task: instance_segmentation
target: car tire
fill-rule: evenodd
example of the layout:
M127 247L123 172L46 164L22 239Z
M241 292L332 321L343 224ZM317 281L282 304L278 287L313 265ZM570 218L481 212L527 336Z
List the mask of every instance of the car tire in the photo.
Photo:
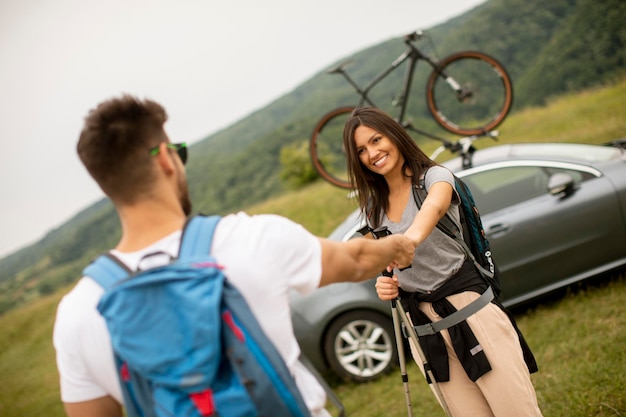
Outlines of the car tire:
M376 312L364 310L356 310L339 316L332 322L327 331L324 340L324 349L329 367L342 379L360 382L371 381L392 370L398 363L398 356L394 337L393 324L389 317Z

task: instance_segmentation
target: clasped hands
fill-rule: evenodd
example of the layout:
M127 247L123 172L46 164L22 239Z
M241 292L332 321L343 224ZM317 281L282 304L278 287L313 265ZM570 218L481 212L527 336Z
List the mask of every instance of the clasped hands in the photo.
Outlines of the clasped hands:
M414 252L416 247L416 243L405 235L401 234L385 236L384 239L397 239L399 244L400 249L396 260L385 269L389 272L392 272L395 267L402 269L403 268L410 267L414 256ZM396 275L390 276L381 275L377 279L375 286L379 298L384 301L388 301L396 299L399 294L399 282Z

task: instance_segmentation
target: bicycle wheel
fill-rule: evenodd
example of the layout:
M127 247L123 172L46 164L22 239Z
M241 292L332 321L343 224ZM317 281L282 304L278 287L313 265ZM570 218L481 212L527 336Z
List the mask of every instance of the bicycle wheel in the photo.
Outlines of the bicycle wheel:
M343 131L345 123L355 107L353 106L337 108L324 115L317 124L314 129L310 141L310 152L312 164L321 177L330 183L341 188L351 189L352 187L348 179L346 155L343 146Z
M482 134L493 129L502 122L510 110L513 99L512 83L508 74L502 65L492 57L480 52L467 51L451 55L443 59L433 71L429 77L426 90L428 108L439 125L453 133L466 136Z

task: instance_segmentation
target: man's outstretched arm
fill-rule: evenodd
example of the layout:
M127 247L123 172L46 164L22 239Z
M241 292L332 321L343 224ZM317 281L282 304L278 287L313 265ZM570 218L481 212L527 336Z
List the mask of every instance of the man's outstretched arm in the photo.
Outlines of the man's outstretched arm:
M70 403L64 402L64 408L68 417L83 417L87 416L92 417L123 417L121 405L111 396L107 396L83 402Z
M327 285L336 282L350 281L354 282L366 280L372 278L389 266L398 267L405 267L411 264L415 248L411 240L404 235L398 234L375 240L363 238L355 238L343 243L320 238L322 250L322 274L320 286Z

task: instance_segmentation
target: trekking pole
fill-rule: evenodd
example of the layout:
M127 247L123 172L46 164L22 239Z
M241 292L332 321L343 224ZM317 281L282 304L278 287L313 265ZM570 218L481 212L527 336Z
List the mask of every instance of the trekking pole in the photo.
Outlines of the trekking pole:
M432 386L435 396L448 417L452 417L449 409L424 352L422 349L416 332L409 320L399 297L395 299L391 300L392 318L396 340L402 380L405 391L405 398L409 417L413 417L408 380L408 375L406 369L406 360L404 352L404 342L402 338L402 324L407 330L408 336L414 343L415 348L421 360L426 378L428 384ZM386 227L381 227L372 231L373 236L377 239L392 234ZM381 274L390 277L394 274L385 269Z
M436 397L444 411L448 417L452 416L438 384L434 376L434 374L425 354L422 349L416 332L412 325L408 322L408 318L398 296L398 298L392 301L392 305L398 310L395 314L399 314L407 330L409 338L413 341L423 366L427 381L432 387Z
M405 394L405 398L408 414L409 417L413 417L412 406L409 387L408 376L406 369L406 359L404 349L404 341L402 337L401 324L400 320L398 316L398 311L396 305L397 299L391 300L392 317L396 342L402 381ZM391 276L394 274L383 270L383 276Z
M404 341L402 337L401 324L396 305L397 298L391 301L392 318L400 368L408 414L409 417L413 417L412 406L408 379L408 375L406 369L406 359L404 349ZM372 231L373 236L377 239L384 236L390 235L391 233L385 226ZM393 272L389 272L385 269L382 273L383 276L393 276Z

